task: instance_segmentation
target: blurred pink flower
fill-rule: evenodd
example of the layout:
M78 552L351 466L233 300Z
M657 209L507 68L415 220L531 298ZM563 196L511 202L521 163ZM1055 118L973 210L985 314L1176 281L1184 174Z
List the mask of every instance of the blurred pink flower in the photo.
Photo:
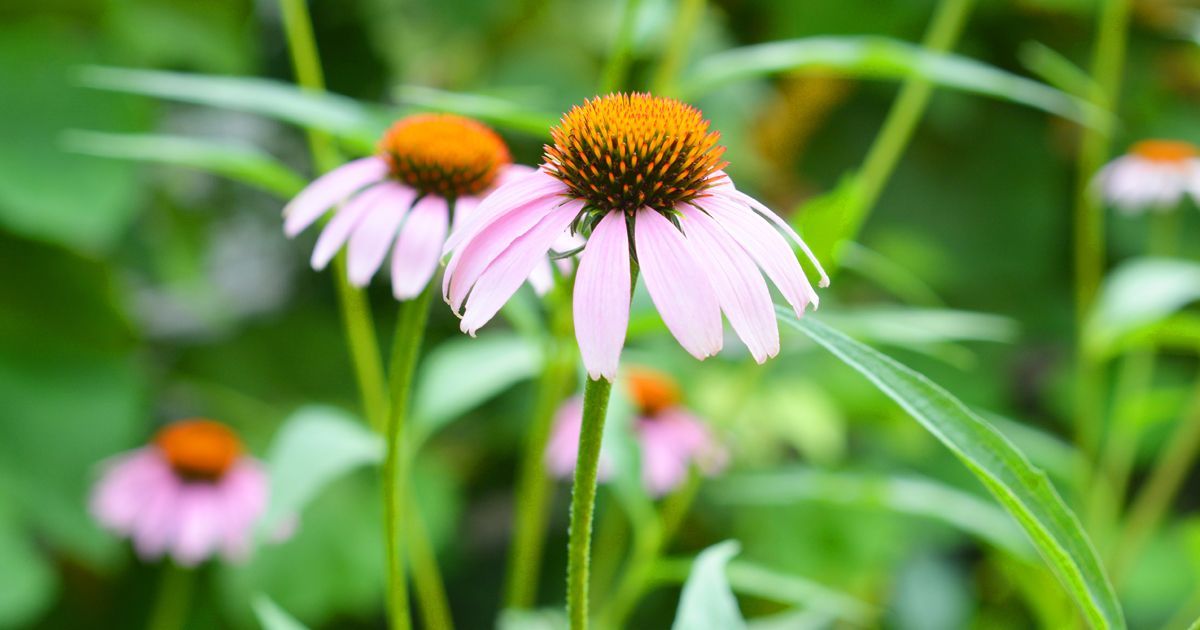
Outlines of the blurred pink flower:
M1096 175L1094 186L1107 202L1127 213L1140 213L1149 210L1167 211L1176 207L1188 194L1196 203L1200 203L1200 150L1190 143L1171 140L1146 140L1134 144L1127 153L1113 160Z
M707 474L716 474L725 467L728 457L726 450L715 440L703 421L680 404L678 389L670 378L657 372L641 368L627 370L625 381L637 412L633 428L640 450L641 475L644 486L652 496L660 497L675 489L686 480L690 468L694 464ZM582 398L576 397L565 402L556 415L552 432L545 455L547 468L557 478L570 478L574 473L582 420ZM612 464L602 453L598 477L602 482L612 476Z
M242 560L248 555L256 522L265 510L268 496L268 479L258 462L243 454L240 441L227 426L208 420L188 420L172 424L161 430L151 444L116 457L106 463L102 476L92 491L90 506L92 515L102 526L132 541L139 556L147 560L170 554L180 565L194 566L219 553L229 560Z
M651 298L669 330L688 352L700 359L716 354L723 346L722 311L758 363L779 353L779 335L772 299L763 273L775 284L797 315L819 301L785 235L804 250L820 273L822 287L829 282L815 258L790 226L758 201L737 190L723 170L722 149L699 111L678 101L642 94L616 94L593 99L567 113L552 133L554 144L546 147L545 162L538 171L501 184L449 238L444 252L452 252L443 283L443 297L462 318L461 330L472 335L495 315L566 230L587 236L576 277L573 300L576 337L590 377L614 379L628 324L632 269L639 269Z
M442 247L450 227L452 209L455 224L474 213L482 198L496 187L533 171L530 167L512 164L508 149L501 138L480 122L454 115L426 114L401 119L383 137L378 155L352 161L316 179L285 207L285 234L292 238L320 219L330 207L344 202L321 232L311 257L313 269L323 270L343 246L347 249L348 278L356 286L366 286L391 251L392 292L397 299L412 299L424 289L438 268ZM549 287L552 277L549 260L543 260L535 284L540 293Z

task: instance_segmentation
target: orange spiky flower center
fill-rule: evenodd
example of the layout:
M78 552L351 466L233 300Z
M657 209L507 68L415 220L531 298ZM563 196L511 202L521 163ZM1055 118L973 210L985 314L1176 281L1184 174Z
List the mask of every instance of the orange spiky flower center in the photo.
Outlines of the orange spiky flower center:
M511 155L503 140L492 130L478 121L452 114L422 114L408 117L396 122L384 135L379 144L379 151L390 167L391 176L423 193L451 198L481 193L493 184L500 169L511 163Z
M1195 145L1184 141L1168 140L1144 140L1133 145L1130 149L1130 153L1138 157L1149 161L1166 164L1182 164L1192 159L1200 157L1200 152Z
M669 376L664 373L647 368L628 368L625 374L625 379L631 400L637 407L641 415L647 417L653 417L665 410L678 405L682 399L682 393L677 383Z
M192 481L216 481L223 477L241 455L243 451L242 444L233 431L221 423L203 419L194 419L176 422L160 430L154 439L155 446L160 450L176 473L183 478Z
M571 109L551 131L553 144L545 146L545 161L550 173L565 183L573 196L585 200L593 210L633 212L646 206L668 214L676 206L699 197L714 184L718 171L727 164L720 159L725 148L717 144L720 133L709 130L709 123L696 108L675 100L642 93L624 94L618 93L595 98Z

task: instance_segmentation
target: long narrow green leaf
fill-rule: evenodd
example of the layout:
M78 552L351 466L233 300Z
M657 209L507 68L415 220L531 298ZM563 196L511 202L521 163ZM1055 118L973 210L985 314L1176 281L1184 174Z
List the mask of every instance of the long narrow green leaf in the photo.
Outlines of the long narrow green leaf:
M119 134L72 130L64 133L63 142L67 150L104 157L186 166L230 178L288 198L299 192L306 183L302 177L269 155L255 148L178 136L147 134Z
M263 630L307 630L307 628L279 606L274 601L264 594L258 594L254 599L252 605L255 614Z
M1088 125L1100 127L1112 123L1107 113L1084 100L1043 84L966 57L950 53L936 53L903 41L878 36L822 36L747 46L721 52L702 60L684 83L684 95L691 99L727 83L789 71L810 70L873 78L900 79L920 77L940 86L1021 104Z
M136 94L251 113L277 119L300 126L324 130L337 136L355 148L371 152L378 137L386 127L387 118L382 111L350 98L329 93L308 91L291 84L261 78L205 75L96 66L87 66L81 69L80 80L84 85L95 88Z
M1076 517L1064 503L1044 473L1036 468L1002 435L950 394L917 372L809 317L799 321L790 311L780 308L781 321L803 333L863 375L898 404L953 452L981 481L1019 522L1047 563L1079 606L1086 619L1095 628L1124 628L1125 624L1120 605L1093 546Z
M459 93L412 85L403 85L393 89L393 95L398 103L424 109L454 113L479 119L498 127L522 132L542 138L549 138L549 128L557 122L557 115L534 110L505 99L493 96L468 93Z
M710 490L717 501L737 505L785 504L803 501L879 508L938 520L984 540L1021 558L1034 558L1034 553L1027 540L1009 516L997 507L976 496L932 480L915 477L888 477L800 468L787 470L727 476L713 483Z

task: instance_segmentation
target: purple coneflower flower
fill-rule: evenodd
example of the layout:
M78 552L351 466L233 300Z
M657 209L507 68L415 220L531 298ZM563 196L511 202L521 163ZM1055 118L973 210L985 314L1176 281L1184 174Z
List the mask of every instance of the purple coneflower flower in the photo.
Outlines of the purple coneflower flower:
M93 490L90 507L94 518L107 529L131 539L138 554L145 560L169 554L181 565L190 566L198 564L219 552L230 560L241 560L249 553L256 520L265 512L269 480L257 461L245 455L238 437L226 426L209 420L188 420L171 424L160 431L151 444L119 456L107 463L101 478Z
M507 146L497 134L482 123L456 115L423 113L396 122L380 140L379 154L349 162L314 181L284 208L286 236L293 237L318 220L332 206L344 202L321 232L311 257L313 269L322 270L345 245L350 283L365 287L391 250L391 272L394 297L408 300L421 293L436 271L453 212L455 222L471 214L490 190L534 169L512 163ZM544 273L551 272L546 261Z
M637 411L633 429L640 448L642 481L648 492L655 497L663 496L678 487L687 477L690 467L694 464L707 474L717 474L727 463L727 453L714 439L704 423L681 404L681 394L677 385L669 376L652 370L639 368L624 370L624 381ZM556 415L552 434L545 454L548 470L558 478L568 479L574 474L582 419L582 399L576 397L565 402ZM602 455L598 479L607 480L612 474L611 464Z
M765 273L798 315L819 301L784 234L807 252L826 286L827 277L794 230L761 203L736 189L723 170L718 137L698 110L675 100L643 94L614 94L593 99L567 113L552 131L553 144L545 148L545 162L537 172L503 183L447 241L445 252L453 251L443 282L444 299L462 316L461 329L471 335L493 317L566 230L588 237L577 270L573 301L577 340L590 377L613 379L627 330L633 269L637 269L668 329L688 352L700 359L716 354L723 344L721 311L759 363L779 352L779 333Z
M1165 211L1174 208L1189 194L1196 203L1200 203L1200 150L1190 143L1171 140L1146 140L1134 144L1125 155L1118 157L1102 169L1095 178L1095 185L1108 203L1127 213L1140 213L1149 210Z

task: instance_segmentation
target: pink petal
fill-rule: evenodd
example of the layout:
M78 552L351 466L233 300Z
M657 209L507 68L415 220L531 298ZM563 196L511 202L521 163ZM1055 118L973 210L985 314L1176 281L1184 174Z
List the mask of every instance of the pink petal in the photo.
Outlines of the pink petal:
M172 474L155 487L150 489L144 497L145 504L134 525L131 537L138 555L145 560L160 557L171 545L179 529L179 499L184 483Z
M752 197L739 191L733 191L734 198L748 205L786 234L797 244L816 268L820 277L819 286L826 288L829 284L829 278L818 260L797 232L789 224L759 201ZM817 303L816 295L813 291L813 301L815 307Z
M449 218L449 210L446 200L434 195L426 195L412 207L401 229L392 254L392 279L394 296L400 300L410 299L418 295L426 287L438 266L442 245L446 235Z
M636 425L641 454L643 483L654 496L661 496L675 489L686 479L690 466L694 463L708 473L715 473L724 465L726 456L724 450L713 438L703 423L689 413L679 408L665 410L652 418L641 418Z
M467 300L460 327L466 333L474 335L476 330L492 318L500 308L528 277L536 264L545 257L550 247L583 208L583 201L572 200L555 209L533 228L516 240L490 264L475 284Z
M576 396L564 402L555 415L552 432L546 446L545 459L548 472L556 478L568 479L573 476L577 460L582 421L583 402L581 397ZM598 480L605 481L612 475L612 462L606 454L602 451L598 469Z
M567 187L559 180L541 170L523 176L519 176L500 186L483 200L474 213L474 217L451 235L444 246L443 255L457 249L459 245L470 240L500 218L513 211L533 203L547 200L567 193Z
M347 248L348 276L354 286L365 286L381 265L395 239L397 231L408 210L411 199L408 188L395 184L390 184L389 190L378 201L361 221L351 234Z
M703 211L687 206L681 210L681 223L687 233L687 237L716 292L718 300L730 323L759 364L779 353L780 343L774 308L769 289L758 268L737 242Z
M386 176L388 168L384 161L376 157L368 157L350 162L318 178L297 195L285 208L283 212L285 217L284 232L289 237L294 237L322 216L327 209L344 200L361 188Z
M471 196L464 196L456 199L454 207L451 229L455 230L464 225L474 217L477 212L477 208L482 201L481 197ZM441 247L439 247L439 254L442 252Z
M554 286L554 272L549 257L537 263L527 279L534 292L539 296L543 296L549 292Z
M723 342L720 309L713 287L695 258L690 245L681 232L667 219L658 212L648 208L644 208L637 213L635 231L636 254L649 293L664 322L686 351L701 360L720 351Z
M145 505L146 497L164 483L172 483L170 466L154 448L141 448L116 458L107 466L92 492L90 500L90 512L103 527L123 535L129 535Z
M388 199L393 203L408 205L416 194L415 190L390 182L386 182L362 192L352 199L337 212L322 231L314 248L311 260L312 267L316 270L322 270L329 263L366 216L379 204Z
M226 558L236 561L243 559L248 555L255 525L266 509L268 494L268 481L266 475L255 461L244 457L221 481L218 487L222 508L225 515L223 532L222 551Z
M785 299L792 307L798 316L802 315L807 305L816 301L816 296L793 251L781 234L764 219L750 209L721 195L713 195L698 200L697 205L711 216L752 258L778 288Z
M179 527L173 544L172 555L182 566L195 566L213 554L221 540L223 532L223 518L222 507L212 484L194 483L185 486L180 493L177 506Z
M612 211L602 218L593 231L581 257L574 287L573 304L576 335L583 362L591 379L605 378L612 381L615 377L628 326L631 291L630 263L625 214L620 211Z

